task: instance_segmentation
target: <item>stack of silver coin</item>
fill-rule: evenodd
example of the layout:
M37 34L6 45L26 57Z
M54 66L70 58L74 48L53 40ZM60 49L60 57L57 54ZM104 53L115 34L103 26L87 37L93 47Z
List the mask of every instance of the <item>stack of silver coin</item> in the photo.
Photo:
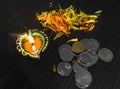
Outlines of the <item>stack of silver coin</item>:
M99 42L95 39L82 39L82 40L75 42L71 45L67 44L64 44L59 47L58 51L59 57L62 61L63 62L60 62L57 66L57 71L59 75L64 76L69 76L72 72L73 71L75 75L75 83L77 87L84 89L88 87L92 81L92 77L91 73L87 70L87 68L92 66L93 65L97 63L98 59L100 59L105 62L110 62L113 58L113 54L111 50L107 48L100 48L100 46Z

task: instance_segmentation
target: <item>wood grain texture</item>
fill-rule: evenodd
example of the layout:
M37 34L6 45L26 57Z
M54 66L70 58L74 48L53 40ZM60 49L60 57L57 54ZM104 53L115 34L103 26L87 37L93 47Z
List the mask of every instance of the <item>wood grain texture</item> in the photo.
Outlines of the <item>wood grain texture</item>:
M60 61L58 57L57 50L60 45L64 43L69 39L73 37L78 37L79 39L86 38L93 38L97 39L100 43L100 47L106 47L112 50L114 54L114 58L112 62L108 63L103 62L99 60L99 62L95 65L88 69L92 73L93 79L93 80L91 84L88 88L89 89L120 89L120 46L119 48L120 40L120 11L119 0L11 0L0 0L0 89L78 89L74 82L74 73L73 73L68 77L62 77L57 74L52 72L52 65L55 64L57 65ZM92 13L100 9L103 11L101 16L96 24L94 31L86 33L84 32L75 32L70 35L70 37L63 36L63 37L54 41L52 36L50 40L49 46L45 53L41 53L41 60L36 60L28 57L24 57L16 51L16 47L15 40L16 42L16 37L13 33L22 33L26 31L24 27L31 28L39 28L41 31L43 28L36 19L35 16L36 12L41 12L41 11L57 9L58 7L58 3L60 4L62 8L66 8L67 7L71 4L76 8L80 9L86 12L87 13ZM49 9L49 2L53 1L53 7ZM50 35L49 33L48 36Z

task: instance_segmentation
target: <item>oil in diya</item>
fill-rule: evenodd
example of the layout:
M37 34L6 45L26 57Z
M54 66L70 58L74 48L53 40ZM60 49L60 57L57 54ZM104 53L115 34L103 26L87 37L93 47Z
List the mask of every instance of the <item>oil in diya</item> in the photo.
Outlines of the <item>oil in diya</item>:
M44 32L40 31L39 32L36 28L36 30L30 30L26 33L24 33L18 36L16 43L17 45L17 50L22 53L23 56L27 56L27 55L33 58L38 58L39 60L40 56L40 54L42 51L43 53L46 48L47 48L48 44L48 38L46 34Z

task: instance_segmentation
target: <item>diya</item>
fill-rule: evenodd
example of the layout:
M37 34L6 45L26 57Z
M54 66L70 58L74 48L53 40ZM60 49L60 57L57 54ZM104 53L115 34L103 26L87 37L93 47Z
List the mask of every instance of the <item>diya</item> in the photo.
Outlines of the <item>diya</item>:
M30 30L26 33L24 33L18 36L16 43L17 45L17 50L22 53L23 56L27 56L27 55L33 58L40 58L40 54L42 51L43 53L46 48L47 48L48 44L48 38L46 34L44 32L40 31L39 32L36 28L36 30Z

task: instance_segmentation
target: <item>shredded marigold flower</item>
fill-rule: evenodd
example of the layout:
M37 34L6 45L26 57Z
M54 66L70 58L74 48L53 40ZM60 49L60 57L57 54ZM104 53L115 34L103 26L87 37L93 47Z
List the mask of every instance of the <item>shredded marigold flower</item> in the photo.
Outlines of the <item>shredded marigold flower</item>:
M49 28L51 30L55 33L57 33L54 39L61 37L63 34L68 35L70 34L70 30L73 29L74 31L78 30L91 31L94 29L95 25L95 24L97 21L98 16L100 16L101 10L97 11L92 15L88 14L86 14L82 11L79 12L81 13L77 13L73 6L71 4L71 6L65 9L61 9L61 8L57 10L54 10L49 12L47 11L43 12L40 14L37 13L36 18L37 16L37 19L43 27Z

